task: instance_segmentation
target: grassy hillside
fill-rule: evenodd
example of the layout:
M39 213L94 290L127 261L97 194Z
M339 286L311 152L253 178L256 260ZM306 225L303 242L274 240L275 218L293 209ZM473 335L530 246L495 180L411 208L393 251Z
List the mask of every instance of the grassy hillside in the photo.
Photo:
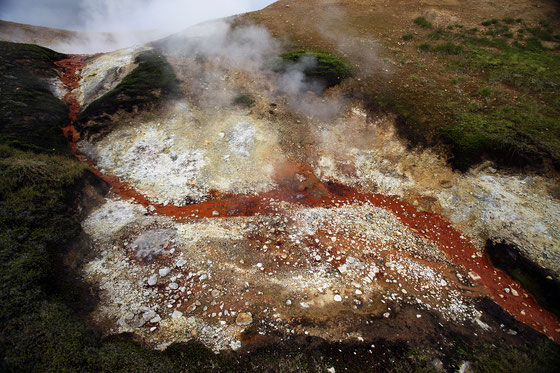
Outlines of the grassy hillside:
M388 4L350 0L321 4L315 0L302 4L292 0L284 0L262 11L246 15L246 19L264 25L276 36L285 40L294 49L324 50L343 55L358 68L355 75L361 79L353 85L366 106L374 111L385 110L396 114L400 134L412 147L445 145L450 163L462 171L486 158L503 166L530 167L545 171L560 170L560 26L557 21L558 3L545 1L485 2L470 0L462 2L444 2L429 6L403 0ZM495 16L485 18L485 13Z

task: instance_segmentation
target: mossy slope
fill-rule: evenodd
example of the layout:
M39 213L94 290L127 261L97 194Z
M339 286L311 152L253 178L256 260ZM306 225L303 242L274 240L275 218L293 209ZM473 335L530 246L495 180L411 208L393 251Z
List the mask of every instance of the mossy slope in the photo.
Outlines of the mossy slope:
M4 141L9 141L15 146L24 147L38 151L61 151L67 148L66 142L60 128L68 124L68 110L65 104L53 95L50 91L46 79L57 77L54 62L65 57L64 55L36 45L0 42L0 138Z
M91 133L98 132L111 126L109 115L115 114L119 110L130 112L134 110L149 109L161 103L162 99L179 93L178 82L172 68L163 56L153 51L146 51L137 56L135 62L139 65L131 72L113 89L89 105L78 115L76 127L81 130L85 130Z

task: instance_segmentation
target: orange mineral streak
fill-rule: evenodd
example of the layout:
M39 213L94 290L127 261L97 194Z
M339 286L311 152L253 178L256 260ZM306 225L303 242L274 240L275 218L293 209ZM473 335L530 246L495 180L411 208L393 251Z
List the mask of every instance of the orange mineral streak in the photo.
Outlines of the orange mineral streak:
M145 207L152 206L150 214L171 217L178 221L185 221L206 218L246 216L253 216L257 214L278 214L278 205L271 202L285 201L309 207L333 208L351 204L368 203L391 212L405 225L423 237L437 244L455 264L465 267L472 280L480 283L499 305L517 319L539 331L556 341L560 341L560 323L554 315L542 309L534 297L502 271L494 267L487 256L481 256L473 244L442 217L432 213L419 211L412 206L396 198L377 194L359 192L353 188L335 183L322 183L314 174L310 166L291 161L276 165L274 179L278 186L275 190L255 195L240 195L212 193L210 200L185 206L162 205L151 202L147 196L137 191L129 184L115 177L102 174L91 161L76 152L76 144L80 136L71 123L65 130L72 150L80 160L89 164L95 174L110 184L113 192L125 199L131 199ZM56 62L65 72L61 80L70 89L64 100L69 105L72 124L79 110L79 103L76 99L74 89L78 88L79 80L78 71L83 67L86 56L71 56L67 59ZM514 289L518 296L513 295Z

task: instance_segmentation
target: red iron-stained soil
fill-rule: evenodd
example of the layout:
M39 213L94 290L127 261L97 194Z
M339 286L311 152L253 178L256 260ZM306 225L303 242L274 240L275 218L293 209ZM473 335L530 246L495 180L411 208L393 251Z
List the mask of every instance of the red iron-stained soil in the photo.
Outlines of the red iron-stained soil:
M560 341L560 324L557 318L539 305L535 298L504 272L494 267L487 256L479 254L474 245L441 216L431 213L419 211L412 206L396 198L378 194L364 193L349 187L334 183L324 184L314 175L310 166L291 162L276 167L275 181L278 185L277 189L256 195L232 195L213 193L210 200L186 206L161 205L152 203L149 198L116 177L104 175L98 171L93 163L77 153L76 144L81 136L70 123L64 130L72 150L80 160L89 164L94 172L112 186L112 191L125 199L132 199L145 207L152 206L151 214L173 217L177 221L194 219L239 216L252 216L256 214L269 214L275 212L270 200L292 202L303 206L329 208L352 204L368 203L391 212L405 225L423 237L437 244L455 264L464 266L472 279L480 282L495 302L517 319L539 331L556 341ZM73 90L78 87L80 78L78 73L83 67L87 56L72 56L56 63L65 71L61 79L70 92L63 98L69 107L71 123L75 120L80 108ZM506 294L505 288L511 289Z

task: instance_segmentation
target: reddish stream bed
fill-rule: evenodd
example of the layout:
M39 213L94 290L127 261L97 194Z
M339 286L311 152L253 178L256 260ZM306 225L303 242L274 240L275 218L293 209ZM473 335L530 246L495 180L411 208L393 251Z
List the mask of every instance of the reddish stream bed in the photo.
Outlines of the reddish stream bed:
M63 101L69 106L70 125L62 129L68 139L70 148L80 161L88 163L95 174L110 184L113 192L125 199L131 199L145 207L152 206L151 214L171 217L179 221L193 219L244 216L276 213L271 200L292 202L308 207L322 207L326 208L359 203L368 203L391 212L405 225L420 235L438 245L455 264L465 267L473 279L481 284L492 299L511 315L557 342L560 341L560 323L556 316L543 309L532 295L503 271L494 267L486 255L480 256L474 245L441 216L432 213L419 211L409 204L396 198L378 194L364 193L349 187L334 183L325 184L318 180L308 165L289 163L277 167L275 180L280 187L271 191L254 195L231 195L214 193L211 200L186 206L180 206L154 204L147 197L116 177L102 174L93 163L77 152L76 145L81 136L71 124L76 120L80 107L74 91L79 85L80 77L79 73L89 56L72 55L55 63L65 71L61 78L68 91ZM505 292L504 288L510 288L509 294Z

